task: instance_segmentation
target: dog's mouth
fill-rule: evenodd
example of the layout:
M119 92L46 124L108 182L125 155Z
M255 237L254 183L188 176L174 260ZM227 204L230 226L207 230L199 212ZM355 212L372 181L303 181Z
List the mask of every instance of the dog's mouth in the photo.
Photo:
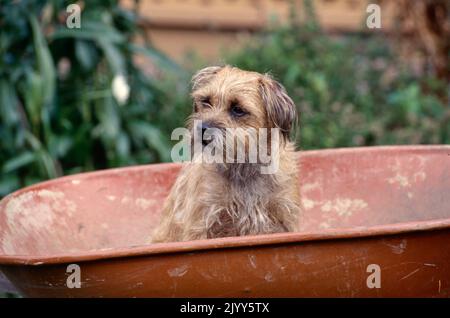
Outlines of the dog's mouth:
M208 131L209 128L201 128L202 132L201 134L202 138L202 146L204 147L210 144L216 140L218 139L217 134L213 133L214 134L210 134Z
M192 155L194 160L199 160L199 159L208 161L209 159L216 158L218 156L222 157L221 153L225 147L223 144L225 137L225 129L221 128L214 124L209 122L200 121L196 121L192 127L191 125L191 143Z
M201 122L193 127L194 139L193 141L196 142L201 143L202 148L203 148L209 145L212 146L213 144L220 145L220 140L223 140L224 136L225 129L214 124L209 122Z
M218 128L208 128L205 130L202 129L201 142L202 148L203 150L207 149L211 149L213 153L216 151L220 151L224 149L226 147L226 143L225 138L226 138L224 129Z

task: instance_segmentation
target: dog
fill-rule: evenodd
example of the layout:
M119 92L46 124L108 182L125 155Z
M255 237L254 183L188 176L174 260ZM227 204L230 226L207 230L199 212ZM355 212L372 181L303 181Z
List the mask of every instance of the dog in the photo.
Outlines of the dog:
M199 131L203 137L201 147L204 151L212 142L226 147L225 153L235 159L237 155L230 145L239 143L244 146L244 161L231 163L199 162L193 150L194 158L182 168L163 206L160 222L153 233L151 239L152 243L186 241L214 238L287 232L293 232L298 230L299 215L301 211L297 178L297 159L294 145L290 140L290 133L297 119L295 104L282 86L269 75L246 71L228 65L207 67L197 72L192 79L193 112L188 121L189 132ZM234 135L238 141L224 142L224 130L229 128L238 128L251 129L258 131L262 128L269 130L268 142L271 161L278 160L276 172L263 174L261 168L269 166L259 161L249 162L250 137L243 140L239 134ZM214 129L218 131L212 138L204 138L208 129ZM274 140L278 140L278 147L271 151ZM193 125L196 121L201 123L200 128Z

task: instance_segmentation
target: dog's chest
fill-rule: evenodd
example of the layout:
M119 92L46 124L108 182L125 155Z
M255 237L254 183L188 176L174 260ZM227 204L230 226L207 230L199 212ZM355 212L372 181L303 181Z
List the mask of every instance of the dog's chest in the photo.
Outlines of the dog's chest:
M272 222L269 213L270 201L273 195L270 191L270 186L250 182L244 186L240 185L226 184L216 191L209 191L210 196L208 197L205 212L206 226L208 230L208 238L245 235L259 233L263 230L262 229Z

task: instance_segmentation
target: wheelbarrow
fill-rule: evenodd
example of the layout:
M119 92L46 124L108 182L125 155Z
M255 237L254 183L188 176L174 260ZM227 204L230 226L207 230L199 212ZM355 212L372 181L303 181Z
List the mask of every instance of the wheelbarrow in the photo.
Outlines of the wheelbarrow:
M0 203L0 270L22 295L32 297L448 297L450 293L450 146L406 146L351 148L299 152L298 156L300 192L303 206L299 232L154 244L149 243L150 234L160 218L161 206L180 169L180 164L168 163L129 167L67 176L24 188L4 198Z

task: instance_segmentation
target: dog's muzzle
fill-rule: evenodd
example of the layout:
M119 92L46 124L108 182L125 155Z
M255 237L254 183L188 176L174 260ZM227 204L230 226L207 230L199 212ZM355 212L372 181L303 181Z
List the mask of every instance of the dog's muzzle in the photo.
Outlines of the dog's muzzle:
M214 138L214 134L208 133L207 132L208 129L216 128L218 127L213 127L215 126L208 122L204 122L201 126L201 130L202 142L203 146L205 146L212 142Z

